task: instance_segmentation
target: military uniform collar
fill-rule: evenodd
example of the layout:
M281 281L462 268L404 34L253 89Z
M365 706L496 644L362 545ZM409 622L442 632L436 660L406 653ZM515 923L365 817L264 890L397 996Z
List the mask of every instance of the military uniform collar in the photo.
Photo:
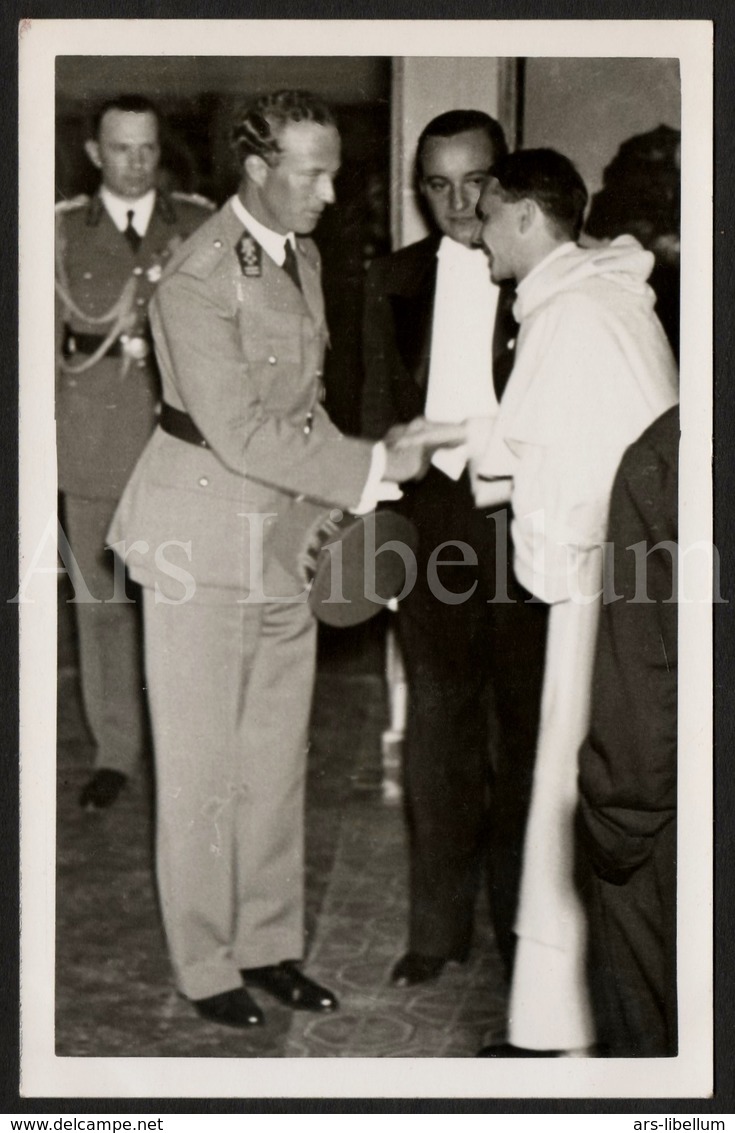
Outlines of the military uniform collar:
M256 219L243 204L238 195L234 195L230 201L233 211L252 237L257 241L272 260L279 266L283 266L285 258L285 244L287 239L295 249L295 238L293 233L283 234L274 232Z
M86 222L88 226L95 227L99 224L105 212L105 209L101 198L98 191L91 199L87 211Z
M137 200L128 200L113 193L104 185L100 188L99 195L101 200L117 229L122 232L126 228L128 221L128 212L133 212L133 225L141 237L146 234L156 203L156 192L153 188Z
M174 204L170 196L158 190L155 193L155 200L153 213L168 224L176 222L177 216ZM88 226L95 227L99 224L106 210L99 190L90 200L87 210L86 222Z
M174 204L170 196L158 190L156 196L154 211L165 223L170 224L174 223L176 219L176 212Z

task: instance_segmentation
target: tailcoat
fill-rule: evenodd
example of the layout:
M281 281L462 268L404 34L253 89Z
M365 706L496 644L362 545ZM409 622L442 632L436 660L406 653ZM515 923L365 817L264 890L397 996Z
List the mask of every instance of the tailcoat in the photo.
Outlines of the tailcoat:
M404 757L405 798L410 837L410 895L409 950L433 957L463 959L470 945L475 900L483 862L487 862L490 901L496 935L506 966L510 966L522 843L531 785L545 647L546 609L543 603L526 604L530 595L517 585L511 567L508 508L475 509L467 472L456 482L433 467L423 481L406 487L402 508L415 523L419 536L417 585L399 607L398 629L410 689ZM373 437L424 412L430 367L439 235L434 235L374 262L368 274L364 320L364 359L363 430ZM500 398L511 370L516 326L511 314L513 292L504 286L499 295L493 337L493 373L486 376ZM450 540L468 545L475 564L441 565L437 574L443 590L431 584L431 553ZM462 557L452 545L438 557L456 561Z

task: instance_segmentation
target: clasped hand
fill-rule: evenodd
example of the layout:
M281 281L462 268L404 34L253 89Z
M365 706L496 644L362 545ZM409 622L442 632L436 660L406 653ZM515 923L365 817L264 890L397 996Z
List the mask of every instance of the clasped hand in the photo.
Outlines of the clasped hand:
M427 473L434 451L444 447L456 447L466 442L466 424L460 423L432 422L423 417L418 417L406 425L396 425L389 430L383 439L387 452L387 463L384 478L400 482L412 479L420 479Z

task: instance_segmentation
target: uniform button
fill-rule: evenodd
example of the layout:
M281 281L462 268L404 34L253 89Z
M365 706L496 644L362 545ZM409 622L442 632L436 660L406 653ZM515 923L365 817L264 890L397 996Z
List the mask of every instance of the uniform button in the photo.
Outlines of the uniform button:
M214 247L218 249L222 247L222 241L218 239L214 241Z
M88 271L87 271L83 273L83 279L87 280L91 280L92 278L92 273Z
M138 276L142 275L143 273L143 268L139 266L136 266L133 270L133 275Z
M141 297L140 297L136 299L136 304L141 307L145 306L147 302L145 298Z
M272 355L268 357L268 362L270 365L274 365L278 362L276 356Z
M198 482L200 487L206 487L209 485L209 481L207 477L205 476L204 476L200 478Z

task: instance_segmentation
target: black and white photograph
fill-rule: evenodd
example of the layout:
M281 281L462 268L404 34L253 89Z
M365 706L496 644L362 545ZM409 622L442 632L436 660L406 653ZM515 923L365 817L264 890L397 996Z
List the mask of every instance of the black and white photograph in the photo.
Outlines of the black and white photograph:
M722 599L712 529L712 24L706 21L390 21L31 20L20 41L21 353L21 1094L28 1097L708 1097L713 1089L712 818L712 607Z

